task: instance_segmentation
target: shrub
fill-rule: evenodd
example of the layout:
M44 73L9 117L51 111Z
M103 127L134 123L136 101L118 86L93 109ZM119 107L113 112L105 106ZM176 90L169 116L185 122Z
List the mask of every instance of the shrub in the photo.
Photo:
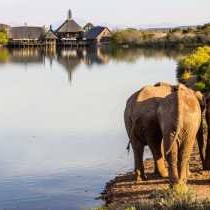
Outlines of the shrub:
M8 36L6 32L4 31L0 31L0 45L6 45L8 42Z
M205 83L204 83L200 81L201 82L196 82L195 85L195 90L200 91L205 91L206 90L206 86Z
M115 44L137 44L141 41L142 37L142 33L140 31L132 29L124 29L126 30L117 31L113 33L112 38L112 42Z
M112 43L118 45L127 44L132 46L136 46L140 45L145 42L149 40L151 42L155 40L153 40L154 34L152 32L136 30L137 29L124 29L126 30L121 30L113 32L112 35Z
M201 47L197 48L194 52L180 60L178 64L178 68L182 70L192 71L196 71L199 67L205 63L210 61L210 47L206 47L208 46L204 47Z
M187 80L191 78L192 76L191 72L190 71L186 71L182 74L181 79L183 80Z
M196 195L194 191L188 188L187 185L183 184L178 184L171 188L167 188L157 191L152 192L150 196L151 200L142 200L142 201L132 205L132 204L118 209L123 210L202 210L209 210L210 208L210 200L198 200ZM109 210L109 208L97 208L99 209L94 209L97 210Z
M191 190L189 190L187 186L183 184L178 184L171 188L170 188L162 190L156 198L157 205L161 207L165 207L167 209L174 209L174 207L180 206L178 207L190 206L196 199L195 193ZM180 209L182 209L181 207Z
M201 47L197 48L194 52L180 60L177 67L177 76L180 81L184 81L188 80L192 76L196 77L197 82L196 82L194 86L196 90L205 91L209 91L210 89L210 47L205 46L207 47Z
M150 209L169 210L188 210L186 209L193 210L199 210L201 209L206 210L210 208L210 201L208 200L201 200L201 201L197 199L195 192L188 188L187 185L182 184L178 184L171 188L167 188L160 191L153 192L150 197L155 199L155 200L152 205L152 201L150 204ZM145 207L139 204L139 208L137 205L134 210L143 209L149 209L147 204Z
M206 82L210 83L210 61L207 62L200 66L196 72L195 73L199 78L200 79L201 79Z

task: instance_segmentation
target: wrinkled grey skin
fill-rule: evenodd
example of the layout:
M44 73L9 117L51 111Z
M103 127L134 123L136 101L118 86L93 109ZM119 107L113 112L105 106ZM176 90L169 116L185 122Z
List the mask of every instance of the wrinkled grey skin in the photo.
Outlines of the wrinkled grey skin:
M178 90L172 93L166 97L160 102L157 110L157 114L161 129L163 137L163 144L164 148L165 156L168 162L169 168L169 176L170 182L173 186L173 184L186 183L188 174L190 156L195 142L197 133L199 129L201 121L201 111L199 101L196 93L185 86L180 84L178 87Z
M143 154L145 145L148 145L153 155L155 163L155 173L157 173L162 177L167 177L168 173L166 169L164 159L162 154L161 149L162 136L157 117L157 110L159 101L172 92L174 87L169 84L163 82L157 84L153 86L146 86L137 92L132 95L127 101L124 116L125 125L127 132L134 154L134 160L135 178L137 182L141 179L145 180L146 178L144 171L143 158Z

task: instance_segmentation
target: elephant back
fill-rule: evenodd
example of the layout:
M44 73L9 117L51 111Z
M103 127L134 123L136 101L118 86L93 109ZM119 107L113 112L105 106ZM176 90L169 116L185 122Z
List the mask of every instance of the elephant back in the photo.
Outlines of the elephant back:
M141 102L147 100L151 98L155 98L155 97L159 98L163 98L170 94L172 91L172 89L170 85L163 85L159 86L146 86L143 88L142 89L139 93L136 100L137 102Z

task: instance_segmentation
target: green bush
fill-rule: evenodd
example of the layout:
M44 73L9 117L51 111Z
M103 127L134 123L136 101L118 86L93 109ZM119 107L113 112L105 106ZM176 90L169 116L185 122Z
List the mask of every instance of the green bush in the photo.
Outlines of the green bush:
M141 41L142 36L141 32L137 31L139 30L129 29L125 29L127 30L124 30L113 32L112 39L113 43L118 44L132 44L136 43L135 44L139 43L140 39Z
M206 86L205 83L204 83L200 81L201 82L196 82L195 85L195 90L200 91L205 91L206 90Z
M201 47L197 48L194 52L187 56L183 58L178 62L177 71L177 75L178 79L182 82L187 80L191 78L192 77L196 77L197 82L195 83L193 88L197 90L204 91L209 91L210 89L210 47L206 46L205 47Z
M178 64L178 68L183 71L194 71L198 70L199 67L205 63L210 61L210 47L204 46L206 47L201 47L197 48L194 52L180 60Z
M192 76L191 72L190 71L186 71L182 74L181 79L183 80L187 80L191 78Z
M137 46L143 44L144 42L149 40L152 41L154 34L152 32L142 31L134 29L124 29L126 30L121 30L113 32L112 35L112 43L117 45L121 45L125 44L133 46Z

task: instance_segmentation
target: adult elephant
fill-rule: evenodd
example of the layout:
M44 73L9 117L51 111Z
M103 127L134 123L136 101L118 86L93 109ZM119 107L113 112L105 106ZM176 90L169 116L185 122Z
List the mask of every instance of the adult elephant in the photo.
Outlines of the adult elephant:
M202 105L201 103L202 112L202 116L201 125L199 129L197 137L199 150L201 162L202 162L203 170L210 170L210 92L205 92L204 95L204 100ZM191 79L183 82L189 88L195 90L195 84L197 81L196 77Z
M203 156L203 169L206 170L210 170L210 93L208 93L207 95L206 93L205 102L206 108L205 113L205 117L207 125L207 138L203 141L201 141L202 145L201 143L201 149ZM203 137L199 138L202 139L202 138ZM202 136L202 133L201 134Z
M152 86L146 86L132 95L127 101L124 116L125 125L129 139L134 153L134 160L135 178L137 182L141 179L145 180L146 178L144 171L143 158L144 146L148 145L153 155L155 163L155 173L157 173L162 177L167 177L168 173L166 169L165 164L161 150L162 135L157 117L157 110L159 101L160 101L174 90L173 86L169 84L164 82L160 82Z
M163 137L163 145L166 159L167 159L169 167L169 177L171 185L178 183L186 183L189 166L189 161L190 157L196 138L197 133L199 129L201 121L201 110L199 101L202 102L202 95L192 90L181 84L179 84L177 90L164 98L159 104L157 111L157 115L160 125Z

